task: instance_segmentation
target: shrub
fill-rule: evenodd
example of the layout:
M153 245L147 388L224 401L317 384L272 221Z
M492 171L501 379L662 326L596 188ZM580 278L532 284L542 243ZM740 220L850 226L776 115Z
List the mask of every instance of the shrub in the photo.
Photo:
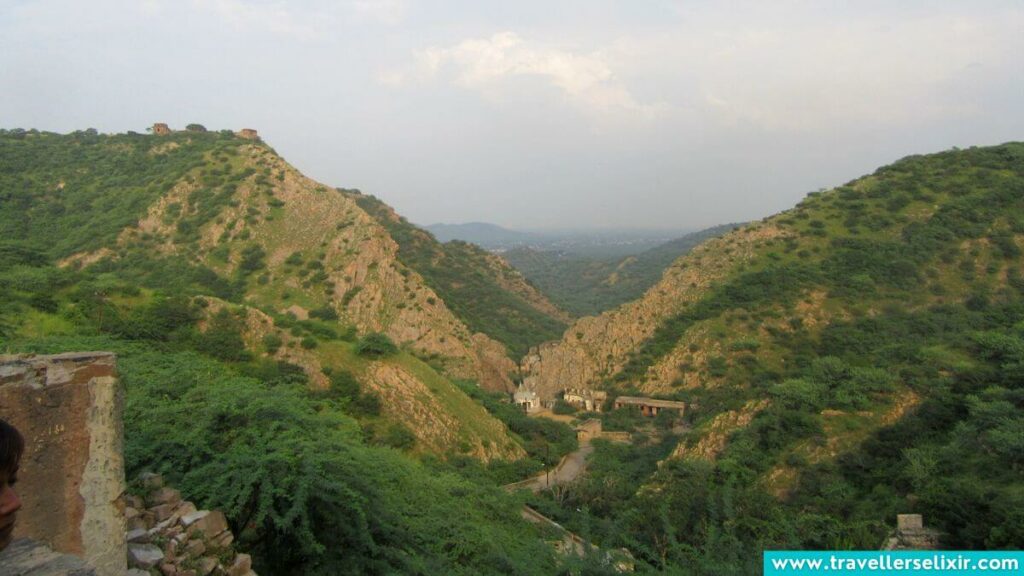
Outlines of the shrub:
M310 311L309 316L312 318L316 318L328 321L334 321L340 319L337 313L331 306L325 306L323 307L317 308Z
M262 338L262 343L267 352L272 355L276 353L283 343L282 339L274 333L269 333Z
M391 339L387 335L379 333L370 333L359 339L356 345L356 353L362 356L375 357L384 357L389 356L397 352L397 347Z

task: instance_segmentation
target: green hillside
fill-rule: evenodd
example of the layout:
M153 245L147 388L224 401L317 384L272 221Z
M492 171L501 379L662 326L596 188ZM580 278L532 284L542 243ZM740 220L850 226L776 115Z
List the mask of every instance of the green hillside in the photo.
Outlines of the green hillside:
M65 135L5 129L0 139L0 352L13 353L104 349L116 352L126 393L125 428L127 473L159 470L201 506L225 510L242 549L252 552L262 574L508 574L550 574L556 561L542 534L519 518L520 501L498 489L497 483L518 480L571 447L572 430L560 423L552 431L512 431L465 392L478 390L474 381L454 381L454 368L474 368L467 331L417 278L390 256L386 232L343 194L303 178L262 143L223 133L180 132L169 135L98 135L93 130ZM397 342L373 328L430 336Z
M672 268L702 274L727 273L704 288L694 285L688 302L670 313L603 383L615 393L650 394L689 402L689 428L675 448L646 457L638 450L598 447L599 472L558 502L543 499L536 504L572 527L587 531L604 546L626 545L653 566L696 573L743 574L759 569L761 549L877 549L899 513L922 512L926 524L944 532L943 546L950 549L1019 548L1024 540L1024 382L1018 374L1024 351L1024 143L909 157L833 190L810 195L795 208L728 235L700 254L678 260Z
M417 271L469 328L486 334L506 345L514 358L524 355L531 346L560 337L566 326L566 317L548 303L512 269L496 263L494 257L475 245L459 241L440 243L429 233L411 224L373 196L357 195L356 202L382 224L399 245L399 258L404 264ZM512 283L520 285L515 291L508 289Z
M723 235L740 225L727 224L692 233L626 258L604 259L563 252L537 250L526 247L511 249L501 254L503 258L560 307L577 316L597 315L604 311L639 297L659 280L664 270L674 261L705 240Z

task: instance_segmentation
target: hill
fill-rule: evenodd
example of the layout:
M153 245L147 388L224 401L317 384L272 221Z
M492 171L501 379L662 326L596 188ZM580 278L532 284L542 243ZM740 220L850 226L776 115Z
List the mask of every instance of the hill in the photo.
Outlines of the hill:
M225 510L243 548L254 553L259 573L509 573L550 574L555 560L542 535L519 518L519 503L496 486L533 474L575 446L575 435L565 424L531 425L517 411L489 412L479 398L490 398L480 387L507 390L516 367L500 342L468 328L420 274L399 259L400 246L377 218L387 209L375 201L371 217L352 192L334 190L304 177L264 143L228 132L102 135L90 130L64 135L27 130L0 130L0 350L11 353L100 349L115 351L126 390L125 455L130 476L142 470L159 470L202 506ZM487 278L491 298L511 300L537 316L546 303L511 268L467 250L473 261L459 270Z
M449 224L438 223L424 226L424 229L428 231L443 244L453 240L459 240L477 245L487 249L503 248L511 245L526 244L538 239L538 235L509 229L493 224L481 222L469 222L471 223Z
M399 245L398 258L403 264L418 272L429 286L438 293L456 315L472 330L485 333L506 345L517 358L534 345L559 338L570 318L526 281L523 276L498 257L470 243L454 240L441 244L429 233L416 227L373 196L358 194L351 197L386 230Z
M1024 409L1015 367L1024 345L1024 259L1024 144L1011 144L909 157L832 190L810 195L795 208L708 241L676 261L642 298L601 315L577 320L560 342L548 344L524 360L527 385L550 398L565 388L591 387L685 401L689 428L675 448L658 453L659 465L607 449L596 458L610 458L605 475L550 506L569 526L604 526L597 540L607 546L639 537L646 561L656 565L690 565L700 573L741 573L758 567L762 548L876 548L896 513L922 512L929 524L945 532L943 543L948 548L1014 548L1024 534L1024 518L1012 511L1023 505L1020 442ZM632 486L614 499L606 489L624 483ZM595 518L573 511L599 510Z
M415 413L435 414L434 425L413 428L426 449L452 450L469 440L468 450L484 457L522 455L496 420L466 437L469 415L450 406L434 404L412 382L439 378L452 396L463 395L450 378L471 379L491 389L508 390L515 367L502 343L467 327L423 277L398 258L400 247L378 221L364 211L350 193L340 192L305 178L263 143L226 133L175 133L168 136L75 134L65 135L7 130L0 137L5 211L0 216L0 251L14 266L37 265L32 282L52 282L63 273L72 276L63 290L49 294L17 275L8 275L8 283L16 292L27 286L37 299L35 312L57 314L87 286L101 285L92 296L103 306L127 315L167 296L210 297L228 302L240 318L260 314L265 333L272 325L294 337L293 347L308 346L313 359L302 364L313 386L326 387L329 381L320 367L364 373L367 386L392 393L383 413L397 422L416 421ZM363 370L352 354L337 356L333 348L351 348L359 336L382 332L405 351L432 363L434 376L423 378L421 369L400 363L387 370ZM291 352L287 345L270 351L252 341L249 352L265 359L286 360ZM11 310L4 314L9 333L26 332L28 318ZM495 299L524 300L495 283L488 286ZM510 341L523 337L513 324L498 335ZM139 296L119 296L118 291L143 289ZM523 303L522 308L540 318L542 313ZM511 277L503 285L523 289ZM472 275L476 261L464 267ZM492 275L509 270L487 268ZM107 323L111 316L89 319ZM328 360L333 353L341 363Z
M723 234L740 225L727 224L688 234L631 256L620 258L595 258L564 251L540 250L522 246L503 252L501 256L511 265L518 270L534 285L560 307L578 316L597 314L639 297L660 279L663 272L674 260L688 252L703 241Z

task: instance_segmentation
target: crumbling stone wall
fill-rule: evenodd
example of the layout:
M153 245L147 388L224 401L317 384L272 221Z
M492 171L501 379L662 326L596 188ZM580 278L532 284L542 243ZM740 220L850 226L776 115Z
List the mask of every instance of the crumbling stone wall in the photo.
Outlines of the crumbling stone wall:
M116 376L115 355L105 352L83 352L43 356L0 356L0 417L10 422L22 432L26 441L26 452L21 463L18 491L23 503L14 535L45 542L57 551L83 557L101 575L123 575L126 569L125 518L120 498L125 489L122 415L123 393Z

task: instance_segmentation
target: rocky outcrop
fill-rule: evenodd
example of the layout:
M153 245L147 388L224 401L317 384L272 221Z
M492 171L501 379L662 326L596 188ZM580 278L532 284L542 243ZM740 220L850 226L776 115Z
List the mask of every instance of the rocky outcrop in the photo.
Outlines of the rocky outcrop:
M129 567L144 574L159 573L165 576L256 576L251 567L251 556L237 553L233 549L234 536L223 513L219 511L198 510L194 504L183 500L179 491L165 485L162 476L145 472L138 479L138 484L145 496L127 495L124 500L128 529L125 538L127 542Z
M184 178L149 208L146 216L120 234L117 247L122 251L134 249L146 237L151 248L163 254L196 253L206 265L227 275L236 273L246 247L259 246L266 253L265 266L259 273L262 279L246 292L258 308L285 312L300 303L304 310L325 307L336 310L342 324L353 325L360 333L381 332L423 354L445 356L447 368L454 377L474 379L490 390L511 390L513 366L502 346L496 342L481 347L479 341L487 336L473 334L416 272L403 265L397 258L398 247L385 228L359 206L351 195L320 184L302 175L264 145L252 144L238 148L248 176L237 183L231 201L199 229L198 245L181 244L176 233L178 222L199 210L193 199L202 185L197 177ZM108 249L69 256L63 263L84 265L96 261L100 255L117 257Z
M661 281L648 290L642 298L596 317L582 318L568 328L560 341L542 345L523 358L524 385L537 391L543 398L552 399L559 392L568 388L599 388L602 380L612 376L620 370L634 351L652 334L659 325L689 303L694 302L707 293L708 289L754 257L757 249L763 242L781 236L783 232L772 225L760 223L740 228L723 237L709 240L678 260L665 271Z
M680 443L667 459L690 458L696 458L708 460L714 460L725 448L730 435L737 430L746 427L758 413L768 406L768 400L757 401L751 400L738 410L732 410L719 414L713 419L695 445L689 447L684 443Z

